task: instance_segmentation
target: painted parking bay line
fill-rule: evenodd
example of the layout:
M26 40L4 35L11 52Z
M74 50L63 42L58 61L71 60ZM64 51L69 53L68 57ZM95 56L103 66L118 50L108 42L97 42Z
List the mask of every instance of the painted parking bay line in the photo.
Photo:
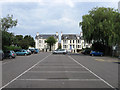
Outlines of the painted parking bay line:
M85 71L29 71L26 73L89 73L91 72Z
M0 90L1 90L16 80L27 72L33 68L40 63L51 55L50 53L49 55L44 58L38 62L28 69L22 73L12 80L0 88Z
M17 79L18 82L19 80L22 81L102 81L99 79Z
M110 87L114 89L114 90L118 90L116 89L115 88L115 87L110 84L99 76L86 67L73 58L70 56L68 56L68 57L78 64L83 67L87 70L98 78Z
M109 60L99 59L95 59L96 61L105 62L120 62L119 60Z

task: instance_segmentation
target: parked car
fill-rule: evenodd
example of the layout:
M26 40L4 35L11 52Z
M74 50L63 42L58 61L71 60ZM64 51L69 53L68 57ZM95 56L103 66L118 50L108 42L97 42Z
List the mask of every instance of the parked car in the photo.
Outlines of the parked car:
M25 56L30 54L26 51L28 50L23 49L21 50L17 50L15 51L17 55L25 55Z
M67 51L64 49L56 49L58 50L54 50L53 53L54 54L67 54Z
M28 49L27 51L29 56L30 55L32 54L30 50Z
M8 51L4 51L4 58L10 58L11 59L16 57L16 53L15 52L11 50L6 50Z
M103 52L95 51L91 51L90 54L92 56L103 56Z
M85 55L88 54L90 54L91 50L90 49L86 49L81 52L81 53Z
M33 49L36 51L33 53L37 53L35 54L39 53L39 50L37 49Z
M34 51L35 53L35 49L29 49L33 55Z
M120 55L119 54L118 59L120 59Z
M3 60L4 58L4 53L1 49L0 51L0 60Z

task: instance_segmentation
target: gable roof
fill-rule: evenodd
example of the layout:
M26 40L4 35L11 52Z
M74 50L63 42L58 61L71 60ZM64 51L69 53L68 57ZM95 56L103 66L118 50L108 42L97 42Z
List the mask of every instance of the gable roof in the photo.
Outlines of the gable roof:
M79 36L79 40L80 39L83 39L83 37L80 37L80 35L74 34L63 34L61 37L62 41L63 39L70 40L70 39L74 40L78 39Z
M42 39L46 39L52 36L56 39L58 39L58 36L55 34L41 34L38 36L36 35L35 39L39 39L37 38Z

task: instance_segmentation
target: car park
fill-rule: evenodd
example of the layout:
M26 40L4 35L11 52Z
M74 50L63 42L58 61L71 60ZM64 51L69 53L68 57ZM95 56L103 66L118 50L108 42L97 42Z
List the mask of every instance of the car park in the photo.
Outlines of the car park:
M64 49L56 49L58 50L54 50L53 53L54 54L67 54L67 51Z
M103 52L97 51L91 51L90 54L92 56L103 56Z
M15 52L11 50L6 50L8 51L4 51L4 58L10 58L11 59L16 57L16 53Z
M25 56L30 54L26 51L28 50L23 49L21 50L17 50L15 51L17 55L24 55Z

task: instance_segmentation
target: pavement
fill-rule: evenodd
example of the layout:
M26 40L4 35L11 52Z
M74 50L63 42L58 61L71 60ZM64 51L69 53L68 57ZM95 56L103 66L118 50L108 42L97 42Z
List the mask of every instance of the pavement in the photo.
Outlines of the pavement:
M90 56L79 54L71 54L65 55L59 54L55 55L51 53L43 52L38 53L40 54L34 54L30 56L19 56L15 59L7 60L5 60L2 62L3 64L2 68L3 72L2 71L3 79L3 85L1 89L4 88L97 88L112 88L115 90L115 88L118 88L118 70L119 60L115 58L108 57L102 56L104 57Z

